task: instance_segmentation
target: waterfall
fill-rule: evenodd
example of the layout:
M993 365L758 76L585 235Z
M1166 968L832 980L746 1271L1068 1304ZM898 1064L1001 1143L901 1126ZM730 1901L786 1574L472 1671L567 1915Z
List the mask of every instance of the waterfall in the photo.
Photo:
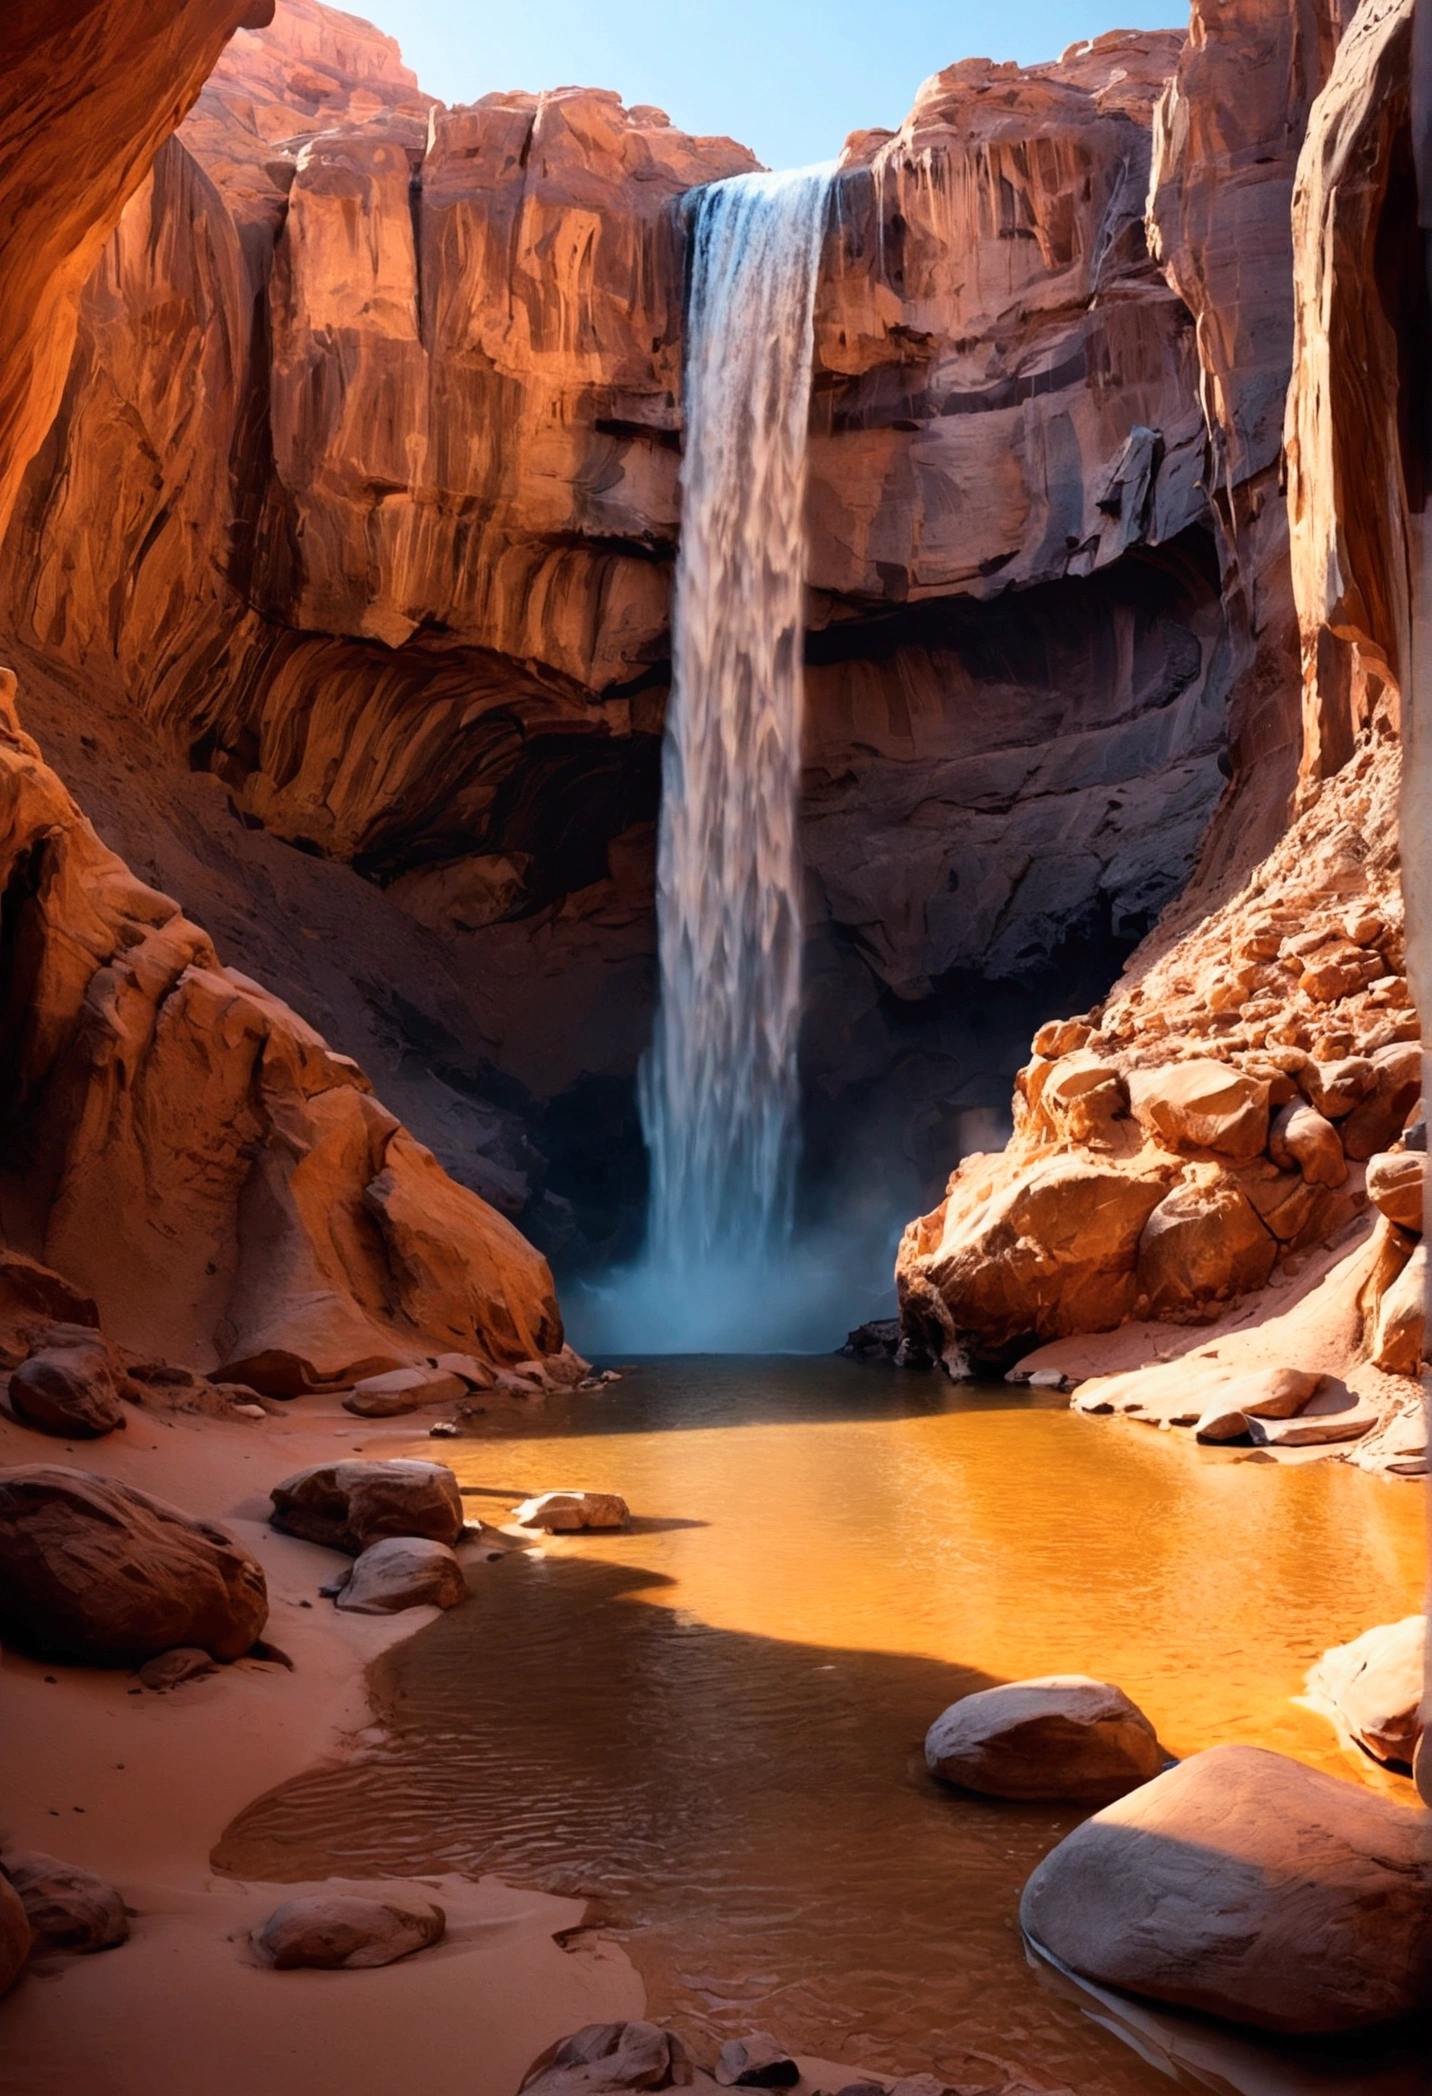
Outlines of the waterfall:
M659 1005L653 1042L641 1072L640 1105L652 1169L646 1265L674 1282L719 1283L739 1271L764 1282L790 1240L798 1137L797 1051L801 1001L801 866L796 830L801 757L805 459L813 346L813 308L832 172L818 169L735 177L697 191L689 204L690 285L685 343L682 523L675 589L673 684L666 725L658 864Z

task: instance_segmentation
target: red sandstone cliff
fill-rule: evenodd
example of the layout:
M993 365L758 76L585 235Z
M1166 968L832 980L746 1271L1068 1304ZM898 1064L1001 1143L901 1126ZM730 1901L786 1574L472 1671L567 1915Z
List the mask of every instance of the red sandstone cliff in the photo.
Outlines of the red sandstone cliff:
M898 1268L907 1329L936 1353L965 1343L990 1354L1030 1333L1048 1339L1146 1321L1132 1339L1137 1359L1167 1359L1147 1321L1272 1320L1291 1346L1321 1316L1319 1366L1339 1367L1359 1390L1397 1405L1379 1370L1416 1377L1422 1358L1421 1152L1401 1140L1421 1094L1420 1030L1406 977L1398 841L1399 695L1409 662L1411 515L1425 500L1415 434L1429 323L1411 170L1408 90L1412 0L1366 0L1344 35L1310 111L1292 192L1286 298L1260 300L1269 384L1287 321L1286 512L1265 485L1265 550L1287 536L1288 586L1301 636L1300 663L1284 652L1269 708L1302 720L1297 820L1270 852L1251 868L1249 846L1279 811L1257 777L1235 776L1202 877L1088 1019L1044 1028L1017 1086L1015 1139L1001 1155L965 1161L943 1203L907 1230ZM1204 337L1214 447L1228 459L1225 525L1245 548L1258 537L1235 492L1270 473L1271 406L1251 414L1261 390L1256 345L1244 356L1207 272ZM1221 73L1210 61L1170 94L1186 151L1207 117L1195 100ZM1310 1248L1340 1247L1341 1262L1298 1280ZM1224 77L1244 26L1222 17ZM1403 1436L1395 1455L1414 1470L1421 1441Z
M593 91L504 98L432 117L385 39L308 1L233 44L91 281L65 400L0 561L0 601L48 736L63 732L77 702L150 724L162 747L221 783L242 819L374 880L425 928L464 1013L456 1029L419 990L390 1067L402 1082L440 1033L469 1041L463 1083L514 1102L590 1222L641 1170L629 1085L651 1016L652 850L679 457L680 192L751 159ZM1096 989L1187 871L1216 795L1229 673L1189 316L1147 254L1143 220L1154 106L1180 39L1114 33L1048 67L956 66L929 83L900 134L851 147L822 280L812 466L813 611L808 796L811 1155L857 1112L924 1184L926 1145L951 1141L962 1111L997 1104L1032 1011ZM309 1013L362 1054L385 1028L358 930L348 991ZM472 1183L497 1191L488 1163L440 1106L412 1100L425 1134ZM590 1180L575 1133L596 1117L621 1171ZM268 910L234 949L259 973L279 965ZM223 855L222 797L207 855ZM972 1007L973 981L1007 984Z
M55 1266L94 1299L109 1334L139 1352L164 1354L283 1393L451 1346L510 1361L559 1350L562 1333L546 1265L510 1226L443 1172L375 1098L363 1073L259 985L222 967L207 935L102 844L17 721L11 672L0 673L0 1078L5 1134L0 1163L0 1231L7 1246ZM1 102L1 306L0 491L8 500L53 411L74 331L73 296L163 135L178 121L237 19L262 20L267 10L196 6L156 28L155 13L104 0L71 22L25 13L7 24L0 51L9 60Z

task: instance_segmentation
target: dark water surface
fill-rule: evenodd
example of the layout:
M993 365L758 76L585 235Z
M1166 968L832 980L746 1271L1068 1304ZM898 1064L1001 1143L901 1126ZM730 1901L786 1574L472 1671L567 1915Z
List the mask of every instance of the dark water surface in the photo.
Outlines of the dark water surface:
M1065 1402L1003 1387L970 1391L837 1358L645 1361L618 1385L442 1445L476 1517L499 1522L529 1492L567 1485L619 1490L638 1516L630 1534L576 1536L475 1568L473 1597L387 1657L376 1682L388 1736L345 1766L300 1777L241 1814L215 1852L220 1867L257 1879L465 1870L588 1897L646 1976L652 2013L671 2017L705 2055L724 2037L766 2027L792 2046L889 2070L1125 2096L1166 2086L1171 2043L1187 2083L1265 2096L1425 2090L1428 2078L1409 2048L1299 2051L1233 2039L1202 2023L1110 2009L1029 1964L1016 1924L1018 1894L1033 1865L1083 1816L1073 1809L998 1803L943 1791L926 1776L920 1747L927 1724L955 1696L1004 1678L1078 1671L1119 1682L1179 1756L1229 1738L1263 1744L1410 1799L1411 1785L1343 1755L1328 1726L1290 1701L1322 1649L1422 1605L1423 1495L1336 1464L1254 1465L1141 1427L1072 1416Z

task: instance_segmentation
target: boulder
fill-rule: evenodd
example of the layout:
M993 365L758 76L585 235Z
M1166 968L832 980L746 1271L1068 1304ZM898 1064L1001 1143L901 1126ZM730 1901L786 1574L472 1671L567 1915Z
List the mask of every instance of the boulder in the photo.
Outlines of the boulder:
M1346 1644L1328 1650L1307 1676L1308 1697L1328 1712L1341 1733L1379 1761L1411 1765L1423 1728L1422 1712L1427 1644L1427 1616L1415 1615L1393 1624L1378 1626Z
M165 1693L187 1681L200 1678L214 1671L216 1663L207 1652L193 1646L181 1646L162 1653L149 1660L138 1669L138 1678L144 1687L156 1693Z
M0 1246L0 1358L9 1363L18 1362L38 1344L42 1333L56 1324L87 1329L90 1337L95 1336L100 1320L95 1302L52 1269L7 1246Z
M0 1855L0 1870L19 1896L38 1944L44 1947L89 1954L125 1943L129 1933L125 1904L119 1893L98 1875L39 1852L13 1850Z
M371 1898L330 1893L298 1897L275 1910L256 1937L256 1949L275 1968L363 1969L388 1965L438 1942L446 1930L444 1910L428 1901Z
M1269 1137L1269 1153L1275 1163L1288 1170L1297 1168L1307 1185L1337 1188L1347 1179L1348 1166L1337 1130L1323 1113L1305 1102L1293 1101L1284 1106L1275 1118Z
M11 1634L36 1649L92 1664L134 1666L177 1646L198 1646L218 1660L234 1660L249 1650L263 1631L269 1607L262 1567L224 1531L130 1487L63 1466L28 1466L0 1474L0 1617Z
M457 1374L435 1369L407 1367L364 1378L356 1383L350 1396L343 1401L345 1409L359 1417L380 1418L410 1413L423 1405L450 1402L466 1395L470 1386L466 1380Z
M581 2096L587 2091L658 2090L693 2082L692 2067L680 2039L654 2024L635 2020L624 2023L587 2025L564 2040L536 2063L520 2085L524 2096Z
M1195 1425L1195 1437L1199 1442L1209 1444L1223 1444L1247 1437L1249 1430L1249 1422L1245 1412L1224 1400L1215 1400L1200 1416Z
M800 2069L796 2062L774 2037L767 2033L753 2033L742 2039L730 2040L722 2046L714 2071L715 2080L723 2086L774 2088L790 2087L800 2080Z
M952 1334L991 1355L1031 1336L1044 1341L1080 1332L1113 1329L1131 1313L1135 1298L1134 1267L1141 1231L1166 1188L1163 1174L1130 1171L1110 1159L1077 1153L1036 1157L1011 1180L989 1186L989 1160L969 1161L957 1174L943 1208L907 1227L896 1266L903 1329L938 1358L947 1351Z
M1028 1799L1110 1800L1157 1775L1167 1758L1148 1719L1119 1688L1075 1674L1004 1684L968 1695L946 1709L930 1728L925 1741L926 1766L940 1780L989 1795Z
M512 1519L519 1525L555 1532L573 1532L592 1529L621 1529L628 1525L630 1518L628 1506L620 1496L612 1493L572 1490L555 1490L529 1498L513 1511Z
M1130 1096L1124 1079L1115 1067L1091 1053L1077 1053L1056 1062L1045 1079L1039 1102L1054 1134L1062 1140L1099 1143L1108 1141L1114 1121L1127 1116Z
M1139 1241L1137 1274L1139 1295L1146 1300L1145 1315L1168 1319L1200 1315L1211 1305L1264 1286L1277 1257L1277 1241L1263 1225L1243 1191L1231 1179L1208 1182L1196 1181L1176 1187L1152 1210Z
M1045 1856L1026 1885L1020 1909L1023 1927L1035 1945L1075 1972L1102 1985L1276 2032L1312 2034L1362 2028L1411 2015L1432 2001L1432 1862L1427 1815L1263 1749L1227 1744L1196 1755L1096 1814Z
M1376 1308L1370 1355L1373 1364L1389 1372L1417 1376L1421 1371L1425 1341L1425 1305L1427 1281L1427 1255L1425 1242L1419 1242L1404 1267L1382 1294Z
M1375 1052L1371 1059L1376 1073L1375 1086L1341 1124L1340 1132L1346 1156L1355 1161L1365 1161L1402 1135L1420 1099L1422 1087L1422 1052L1418 1042L1397 1042Z
M491 1366L471 1354L460 1352L449 1352L438 1356L434 1365L437 1371L459 1378L467 1389L492 1389L495 1383L495 1373Z
M1300 1080L1312 1106L1331 1122L1346 1116L1376 1088L1377 1067L1370 1058L1353 1056L1327 1062L1311 1060L1300 1071Z
M1370 1200L1391 1222L1420 1236L1423 1232L1426 1161L1425 1152L1403 1151L1373 1155L1367 1165L1366 1188Z
M1249 1162L1263 1150L1267 1139L1269 1092L1267 1083L1231 1066L1209 1059L1198 1059L1133 1071L1127 1081L1133 1114L1148 1135L1173 1151L1211 1151L1238 1162Z
M0 1995L6 1993L23 1971L34 1942L34 1936L21 1899L4 1875L0 1872Z
M355 1555L388 1537L424 1537L450 1546L458 1540L465 1524L462 1503L455 1476L445 1465L414 1460L345 1461L300 1470L271 1489L272 1524L287 1533Z
M337 1607L347 1612L377 1615L397 1613L416 1606L431 1605L447 1609L468 1598L465 1576L453 1551L443 1543L429 1539L403 1536L386 1538L369 1546L356 1557L348 1578L335 1597Z
M55 1326L42 1335L30 1356L10 1375L9 1406L21 1422L60 1438L99 1438L125 1425L125 1415L115 1383L108 1349L97 1332L81 1326Z
M1296 1417L1249 1418L1249 1433L1256 1445L1289 1448L1328 1445L1359 1439L1379 1423L1379 1414L1370 1407L1350 1406L1340 1411L1308 1412Z
M1322 1372L1283 1367L1247 1371L1229 1377L1217 1393L1219 1401L1235 1406L1249 1418L1284 1419L1298 1415L1319 1391L1326 1379Z

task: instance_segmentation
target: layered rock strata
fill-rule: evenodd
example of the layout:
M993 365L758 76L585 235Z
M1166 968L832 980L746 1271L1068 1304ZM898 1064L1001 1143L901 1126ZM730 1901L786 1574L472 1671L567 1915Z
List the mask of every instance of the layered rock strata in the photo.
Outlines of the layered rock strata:
M237 37L92 279L65 401L0 564L0 601L29 673L152 722L161 743L222 784L242 819L375 880L438 941L465 1003L471 1086L517 1107L579 1208L639 1202L640 1160L630 1088L653 993L652 855L679 469L683 191L754 163L731 141L684 138L660 114L587 89L434 110L384 38L307 0L283 0L273 31ZM822 274L812 428L809 863L811 1155L833 1152L853 1106L924 1183L929 1144L954 1140L961 1112L997 1106L1032 1014L1094 991L1184 876L1216 795L1230 663L1206 490L1193 329L1144 243L1153 109L1181 40L1116 32L1041 68L959 64L928 83L901 132L850 142ZM421 1130L471 1184L494 1190L488 1163L431 1101ZM440 1018L429 999L401 1054L432 1065ZM597 1113L620 1173L598 1171L581 1144ZM1002 986L972 1009L976 976ZM536 1223L542 1170L525 1174Z

